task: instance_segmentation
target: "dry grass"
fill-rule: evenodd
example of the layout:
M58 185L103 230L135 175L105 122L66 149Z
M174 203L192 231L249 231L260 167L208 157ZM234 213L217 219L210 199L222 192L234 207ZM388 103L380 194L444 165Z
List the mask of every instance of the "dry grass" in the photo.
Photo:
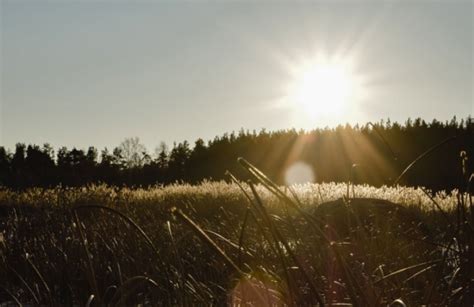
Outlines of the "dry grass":
M256 185L246 183L205 182L199 185L174 185L148 189L116 188L103 185L66 189L33 189L19 193L0 189L0 301L28 304L128 305L133 304L163 305L230 304L316 305L347 304L366 306L388 305L397 300L408 305L452 305L469 304L472 299L473 258L472 207L470 195L457 192L435 194L414 188L356 186L347 199L347 185L330 183L293 186L291 190L275 186L252 166L243 162L244 166L255 178Z

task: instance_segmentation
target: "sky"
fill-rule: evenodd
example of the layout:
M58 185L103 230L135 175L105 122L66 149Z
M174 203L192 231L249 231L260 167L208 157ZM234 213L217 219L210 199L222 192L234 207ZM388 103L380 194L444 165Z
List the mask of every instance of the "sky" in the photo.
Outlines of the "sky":
M187 140L192 144L198 138L208 140L224 133L242 129L271 130L295 128L309 129L348 123L364 123L388 118L403 123L408 117L415 118L449 120L455 115L460 119L474 114L473 77L473 1L321 1L317 2L253 1L124 1L114 0L14 1L0 0L0 146L11 148L18 142L85 148L92 145L100 148L117 146L124 138L138 136L151 152L162 140L169 145ZM299 78L293 74L296 68L321 55L331 59L351 62L351 75L358 78L363 94L348 101L338 112L329 115L308 117L304 109L292 101L289 88ZM319 102L313 109L322 114L327 105Z

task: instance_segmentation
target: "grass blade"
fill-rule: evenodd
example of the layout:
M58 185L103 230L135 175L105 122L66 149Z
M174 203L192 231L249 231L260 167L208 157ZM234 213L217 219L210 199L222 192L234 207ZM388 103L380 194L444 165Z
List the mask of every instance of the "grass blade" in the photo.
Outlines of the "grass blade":
M448 138L437 144L433 146L421 154L413 161L409 164L397 178L394 182L393 185L397 185L403 176L415 165L420 161L433 152L444 145L456 139L456 135Z
M171 208L171 212L192 229L193 229L200 239L201 239L213 250L219 255L220 255L222 259L240 275L245 276L245 274L227 255L205 232L204 230L179 209L175 207Z

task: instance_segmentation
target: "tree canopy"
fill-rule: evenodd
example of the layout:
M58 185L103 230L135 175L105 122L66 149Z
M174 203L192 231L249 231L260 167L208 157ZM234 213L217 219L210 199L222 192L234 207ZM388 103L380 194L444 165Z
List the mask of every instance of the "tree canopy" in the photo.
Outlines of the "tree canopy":
M111 151L106 148L100 151L93 147L84 149L60 147L56 152L48 143L42 146L17 144L13 153L0 146L0 185L15 189L22 189L31 187L78 186L94 183L105 183L113 185L142 186L180 182L196 183L205 179L212 180L227 179L224 173L228 170L242 178L247 178L236 162L238 157L244 157L278 183L285 184L285 172L297 162L305 163L313 171L316 182L339 182L351 180L357 183L366 183L377 186L393 183L403 169L425 151L451 137L455 139L438 148L419 162L405 174L400 183L413 186L424 186L434 190L458 188L467 175L473 172L472 163L465 162L463 176L460 154L462 150L472 160L474 153L474 121L469 117L460 121L455 118L445 123L434 120L430 124L421 119L407 120L403 125L389 120L359 126L341 125L335 128L316 129L311 131L282 130L272 132L242 130L219 136L207 142L197 139L192 147L187 141L175 144L169 151L165 143L155 149L155 155L151 156L137 138L127 139Z

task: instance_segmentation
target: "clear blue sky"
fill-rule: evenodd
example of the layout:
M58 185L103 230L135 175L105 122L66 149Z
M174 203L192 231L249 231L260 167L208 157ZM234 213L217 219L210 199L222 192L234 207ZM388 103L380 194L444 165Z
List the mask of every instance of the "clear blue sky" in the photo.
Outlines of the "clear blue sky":
M0 1L1 17L0 145L12 148L16 142L84 147L91 145L101 148L117 146L125 137L138 136L150 151L161 141L168 142L188 140L192 143L199 137L207 140L223 133L245 129L267 130L332 126L338 123L363 123L389 117L394 121L404 122L408 117L445 120L456 114L459 118L474 114L473 81L473 1L353 1L309 2L207 2L109 1ZM292 111L278 103L292 79L287 66L312 56L317 53L353 57L356 71L365 78L367 94L351 112L342 112L333 118L308 122L291 116Z

